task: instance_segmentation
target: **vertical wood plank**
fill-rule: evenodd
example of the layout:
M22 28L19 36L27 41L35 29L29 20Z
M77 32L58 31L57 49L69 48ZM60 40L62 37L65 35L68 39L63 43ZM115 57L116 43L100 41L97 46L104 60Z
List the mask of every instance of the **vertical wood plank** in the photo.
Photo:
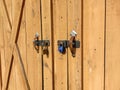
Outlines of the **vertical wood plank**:
M4 84L4 76L5 76L5 53L4 53L5 51L4 50L6 50L4 49L5 48L5 42L4 41L6 41L4 40L4 28L3 28L3 21L4 19L3 19L3 11L2 11L2 5L0 4L0 68L1 70L0 70L1 72L0 72L0 79L2 79L0 80L0 88L1 90L4 90L2 89ZM4 17L4 18L6 18ZM1 3L1 2L0 2Z
M26 11L25 13L26 8L24 6L23 16L21 21L21 25L18 37L17 44L20 51L21 57L25 71L26 75L28 71L28 67L27 62L28 64L27 57L27 38L26 33L27 35L26 30Z
M21 21L22 11L24 4L24 0L15 0L17 1L13 0L12 1L12 22L13 20L12 25L13 23L12 28L12 32L10 37L9 42L7 42L8 47L7 50L4 51L7 51L6 62L6 71L5 80L5 84L4 82L5 86L3 87L7 88L7 85L9 84L7 84L9 80L9 76L11 72L10 73L10 68L12 64L12 59L11 61L12 57L12 56L14 48L15 43L17 39L17 36L19 29Z
M27 61L28 63L27 58L26 54L27 55L26 49L27 51L26 46L26 41L27 43L26 34L26 20L25 16L26 18L25 14L26 15L25 11L25 7L24 6L23 15L21 21L21 25L18 37L17 43L16 47L17 45L18 47L14 49L14 54L15 60L14 58L15 62L14 60L15 64L15 76L17 83L16 81L16 86L17 90L28 90L31 88L29 88L27 76L28 68ZM19 49L19 54L18 52Z
M4 45L5 49L5 57L6 67L7 65L7 58L9 53L8 49L9 45L8 44L10 41L10 37L12 29L11 25L12 23L12 0L3 0L4 3L2 3L4 7L3 10L5 11L3 11L4 13L4 17L7 16L6 19L5 17L3 22L4 30L4 37L5 47ZM10 21L9 22L9 20L10 20Z
M0 6L0 55L1 53L1 47L2 49L4 45L3 42L3 25L2 27L3 23L3 16L1 8L1 3Z
M44 90L53 90L53 60L52 53L53 55L52 51L53 53L52 49L53 45L52 47L52 33L53 31L51 25L51 18L52 20L51 15L51 0L41 0L41 6L42 14L41 12L42 16L41 14L42 18L42 39L45 40L50 40L50 46L48 48L48 56L46 52L43 56L43 68L44 72L43 70L44 74L43 72L44 77L43 75L44 80L43 78L44 82ZM42 48L45 49L45 47Z
M33 41L35 37L36 32L37 32L41 34L41 22L39 21L41 21L40 14L40 0L26 0L26 25L27 41L27 59L28 63L27 61L28 67L28 78L30 86L30 89L32 90L36 89L37 90L42 90L42 64L41 51L38 54L33 45ZM41 41L41 35L40 36L39 38ZM41 50L41 48L39 49Z
M3 88L5 75L5 53L4 48L1 48L0 52L1 50L1 70L2 74L1 72L2 77L1 80L2 78L1 85L1 89L4 90Z
M1 64L2 60L2 57L1 54L2 56L1 52L2 54L1 49L2 51L1 47L2 48L4 44L3 43L3 33L2 22L3 16L2 18L1 6L0 7L0 89L2 89L2 62Z
M9 18L10 19L12 24L12 15L11 8L12 8L11 4L12 0L7 1L3 0L1 0L0 2L1 6L0 4L1 8L1 15L2 15L4 19L2 21L2 29L3 33L1 33L4 40L4 46L1 52L2 56L2 62L1 60L2 66L1 64L2 68L2 89L4 90L5 88L5 82L6 70L6 66L9 66L7 64L7 60L6 59L8 55L8 44L10 40L9 37L10 39L11 30L11 26L9 22Z
M81 49L82 51L81 47L82 48L80 44L80 48L78 48L76 50L76 55L77 56L73 57L71 52L69 49L68 54L68 59L69 71L68 69L69 77L69 90L82 90L81 87L83 86L81 86L82 84L81 79L82 75L81 77L82 74L81 69L82 71L81 66L81 59L82 61L81 57L82 59ZM71 38L70 34L72 30L74 30L78 33L77 34L76 40L79 40L80 42L81 45L81 36L82 36L81 33L82 32L81 29L81 20L82 22L81 18L82 20L81 15L82 15L81 11L82 3L81 5L81 0L68 0L68 40Z
M57 43L58 40L67 40L67 0L53 0L53 12L54 16L53 14L54 24L54 76L55 90L67 90L67 54L68 53L64 54L59 53Z
M119 22L120 16L120 4L119 6L120 0L106 0L106 61L105 65L106 63L105 73L106 71L105 76L105 90L119 90L120 88L120 76L119 78L120 72L120 54L119 56L120 50L120 38L119 40L120 32L120 20Z
M105 15L105 0L84 0L83 3L84 5L83 10L84 8L83 19L83 51L84 65L83 69L84 73L84 80L83 78L84 86L84 90L103 90L104 88L104 29L105 21L104 23Z

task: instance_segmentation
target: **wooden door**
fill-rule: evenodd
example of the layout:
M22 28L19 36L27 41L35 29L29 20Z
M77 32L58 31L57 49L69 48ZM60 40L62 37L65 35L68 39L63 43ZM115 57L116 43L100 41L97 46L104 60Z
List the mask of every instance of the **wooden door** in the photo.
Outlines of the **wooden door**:
M33 47L33 41L34 33L39 32L40 34L41 30L41 24L40 19L41 21L40 14L40 1L38 0L36 2L33 0L26 1L24 0L1 0L0 3L2 15L2 27L1 31L3 36L4 48L2 48L1 53L1 58L2 78L2 89L5 90L7 89L12 90L18 90L16 89L23 90L28 90L32 89L32 90L36 88L40 90L41 88L42 90L42 62L40 52L39 54L37 53L36 52Z
M120 42L119 37L120 29L119 31L120 5L119 7L120 0L0 0L0 90L120 90L120 80L119 76L120 72L119 68L120 68L119 46ZM73 57L70 48L66 48L66 52L63 54L58 51L58 40L70 40L71 37L70 34L72 30L76 31L77 35L75 39L80 41L80 48L77 48L75 57ZM42 51L46 48L39 46L39 51L36 50L33 43L36 33L40 34L39 35L39 40L49 40L50 44L47 54Z
M0 51L1 57L1 88L3 89L16 90L20 89L21 90L54 90L67 90L68 88L72 90L73 89L81 89L81 51L80 47L77 51L77 52L78 53L74 59L71 55L71 53L69 49L68 48L66 54L63 55L58 52L58 48L57 41L60 40L69 40L70 36L70 32L74 29L75 29L78 35L77 39L81 41L81 0L76 0L74 3L74 0L69 1L67 0L59 1L46 0L0 0L0 8L1 16L0 23L1 27L0 31L1 37L0 41L2 42ZM39 54L35 49L33 43L34 38L36 33L39 33L39 39L42 40L50 40L50 45L48 49L49 53L49 56L43 54L42 50L45 48L41 47L39 49Z

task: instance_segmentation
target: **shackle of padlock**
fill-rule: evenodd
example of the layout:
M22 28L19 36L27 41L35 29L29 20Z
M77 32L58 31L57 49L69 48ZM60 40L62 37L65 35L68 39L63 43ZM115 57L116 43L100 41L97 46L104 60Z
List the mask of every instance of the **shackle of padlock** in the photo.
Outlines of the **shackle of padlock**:
M33 43L35 48L38 53L39 53L39 48L41 45L42 49L43 54L48 54L48 46L50 46L50 41L48 40L39 40L39 34L37 33L36 32L35 37Z
M58 51L63 54L65 53L67 47L68 48L69 47L73 57L75 57L76 49L76 48L80 48L80 41L76 40L77 33L73 30L70 34L71 37L70 40L58 40Z

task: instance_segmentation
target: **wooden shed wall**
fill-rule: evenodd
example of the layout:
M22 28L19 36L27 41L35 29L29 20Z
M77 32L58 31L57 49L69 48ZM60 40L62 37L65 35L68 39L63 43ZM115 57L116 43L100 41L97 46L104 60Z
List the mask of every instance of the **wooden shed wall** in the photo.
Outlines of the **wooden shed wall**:
M0 0L0 90L120 90L120 37L120 0ZM73 58L69 49L67 49L65 54L59 54L58 49L57 40L70 40L70 33L73 29L78 33L76 39L80 41L80 48L76 48L76 57ZM40 40L50 40L50 45L48 48L49 56L43 54L44 47L39 47L39 54L35 49L33 43L35 36L36 32L38 32L40 36L39 37Z

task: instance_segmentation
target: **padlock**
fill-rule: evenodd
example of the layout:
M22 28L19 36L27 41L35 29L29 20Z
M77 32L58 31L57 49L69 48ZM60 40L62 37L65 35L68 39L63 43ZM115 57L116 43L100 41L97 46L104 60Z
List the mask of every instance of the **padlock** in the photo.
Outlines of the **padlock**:
M64 53L65 51L65 47L60 45L59 47L58 45L58 50L60 53Z
M65 46L66 46L65 42L63 42L59 41L58 44L58 51L61 53L65 53Z

